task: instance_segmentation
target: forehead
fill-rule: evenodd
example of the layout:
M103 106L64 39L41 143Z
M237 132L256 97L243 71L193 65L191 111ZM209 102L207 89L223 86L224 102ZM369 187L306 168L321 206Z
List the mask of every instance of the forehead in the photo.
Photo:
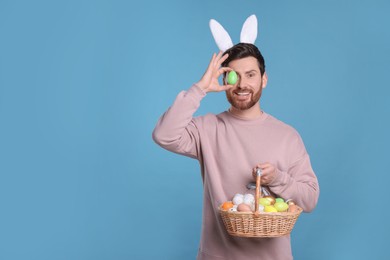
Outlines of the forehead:
M253 57L249 56L251 57L247 57L240 59L234 60L230 62L229 62L228 66L234 70L240 73L243 73L254 70L260 72L260 71L257 59Z

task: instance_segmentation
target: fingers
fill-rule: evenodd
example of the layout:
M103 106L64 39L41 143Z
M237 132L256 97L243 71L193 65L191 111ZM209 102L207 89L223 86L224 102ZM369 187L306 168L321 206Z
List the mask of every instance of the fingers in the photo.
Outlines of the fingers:
M230 55L226 53L220 60L221 65L224 61L226 61L226 60L229 56Z
M213 56L213 58L210 64L211 64L214 69L217 65L217 62L220 58L221 54L222 56L221 52L221 51L217 54L214 53Z
M225 91L233 87L233 85L223 85L220 87L220 91Z
M208 69L211 69L209 68L214 67L216 56L215 52L212 56L212 57L209 64Z
M252 169L252 174L255 179L257 175L257 169L260 168L261 170L261 176L262 182L266 182L268 177L274 173L275 169L275 168L271 163L265 162L267 163L262 163L255 165L257 166Z
M223 62L228 58L228 54L223 55L223 54L222 50L217 54L215 53L213 54L207 69L202 78L201 81L206 86L204 89L208 88L209 92L214 92L225 91L234 86L226 84L224 83L222 87L218 82L218 78L224 73L232 70L231 68L221 67L222 62Z
M270 163L266 162L267 163L260 163L256 165L256 167L262 169L262 170L268 168L268 167L272 167L274 166Z
M223 55L223 53L221 50L215 57L213 56L214 57L213 62L213 66L217 69L219 68L224 61L228 58L228 54Z
M221 52L223 51L219 51L216 57L216 60L219 60L221 58L223 53Z
M216 54L214 53L210 61L208 68L209 71L211 69L219 74L217 75L219 76L225 71L220 72L219 70L222 63L227 59L228 55L229 54L225 54L223 57L222 54L223 54L221 50L218 54ZM229 70L231 70L230 68Z
M274 167L266 167L262 169L262 176L266 177L267 176L271 174L274 170Z
M220 66L221 66L222 63L227 59L229 55L227 54L223 55L223 56L218 58L217 61L217 65ZM222 55L222 52L219 53Z
M228 67L221 67L218 71L216 76L218 79L221 75L230 71L232 71L232 69ZM233 87L234 85L227 84L226 79L224 78L222 79L223 85L221 91L224 91Z
M225 72L226 72L234 70L229 67L222 67L219 69L219 73L221 74Z
M219 76L226 72L232 71L232 69L228 67L223 67L219 68L219 69L217 73L218 78Z

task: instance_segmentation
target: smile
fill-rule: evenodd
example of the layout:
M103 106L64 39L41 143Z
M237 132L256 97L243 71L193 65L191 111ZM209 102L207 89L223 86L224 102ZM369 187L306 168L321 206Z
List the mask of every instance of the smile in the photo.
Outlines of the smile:
M237 95L241 96L245 96L250 94L250 92L236 92Z
M241 92L235 92L233 93L239 96L247 96L251 93L247 91L243 92L245 91Z

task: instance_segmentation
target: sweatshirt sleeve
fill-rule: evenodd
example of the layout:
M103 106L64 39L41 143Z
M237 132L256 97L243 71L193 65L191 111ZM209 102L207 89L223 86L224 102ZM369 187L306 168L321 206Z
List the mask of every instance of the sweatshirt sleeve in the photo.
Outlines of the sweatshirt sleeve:
M153 140L162 147L170 151L198 159L200 146L198 127L193 117L194 114L200 106L200 102L206 94L205 92L200 89L197 85L194 85L186 91L180 92L176 98L173 104L160 118L152 134Z
M276 178L270 183L269 187L271 191L286 199L292 199L306 212L312 211L315 207L318 201L319 195L319 186L317 178L312 168L309 156L299 135L297 135L293 146L289 150L292 155L292 160L288 168L284 170L277 169Z

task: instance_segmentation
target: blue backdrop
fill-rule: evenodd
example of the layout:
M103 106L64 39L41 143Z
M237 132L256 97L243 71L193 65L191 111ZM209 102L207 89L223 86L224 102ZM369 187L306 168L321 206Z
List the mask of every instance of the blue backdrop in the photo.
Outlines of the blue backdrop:
M184 1L176 0L156 1L35 1L1 0L0 8L0 259L8 260L31 259L194 259L197 251L201 224L202 184L197 161L165 151L152 142L151 133L159 117L170 105L178 93L200 79L213 52L218 51L208 27L209 18L214 18L223 24L237 44L242 23L249 15L256 14L259 21L259 35L256 43L265 56L269 80L262 98L262 109L297 128L303 138L320 183L321 191L319 204L313 213L301 215L292 233L293 253L296 259L383 259L388 255L389 207L389 125L390 3L384 0L272 1ZM198 114L217 113L228 108L224 93L212 93L203 100Z

